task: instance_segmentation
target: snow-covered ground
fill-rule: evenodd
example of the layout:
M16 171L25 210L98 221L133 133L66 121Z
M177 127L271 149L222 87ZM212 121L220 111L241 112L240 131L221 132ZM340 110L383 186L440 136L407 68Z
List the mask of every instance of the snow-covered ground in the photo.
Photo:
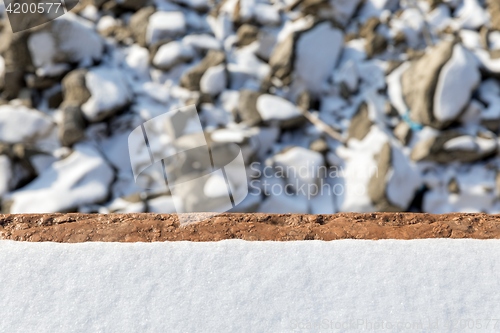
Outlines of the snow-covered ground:
M234 142L240 146L246 166L249 197L236 207L237 211L324 213L344 211L406 210L438 213L455 211L500 213L500 164L498 138L500 123L500 7L495 0L394 1L388 0L345 1L231 0L210 2L205 0L84 0L74 9L50 23L12 35L3 10L0 53L0 201L4 212L51 212L58 211L107 212L151 211L170 213L175 211L169 191L147 193L134 182L127 138L134 128L159 115L195 103L207 138L211 144ZM203 195L216 198L217 193L207 189ZM158 182L153 175L149 183Z
M0 296L2 307L0 326L2 332L301 332L498 332L500 328L500 279L500 240L453 240L435 239L402 241L393 240L365 241L361 240L282 242L249 242L238 240L202 243L182 242L148 243L87 243L75 244L0 242Z

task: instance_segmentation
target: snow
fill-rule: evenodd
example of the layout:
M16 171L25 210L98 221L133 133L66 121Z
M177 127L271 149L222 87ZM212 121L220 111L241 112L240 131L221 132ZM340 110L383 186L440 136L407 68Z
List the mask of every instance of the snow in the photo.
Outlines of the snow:
M5 155L0 155L0 196L4 195L9 189L9 184L12 177L12 167L10 159Z
M481 48L481 38L478 32L471 30L467 30L463 29L465 30L460 30L459 34L462 41L463 45L469 49L473 50L476 49Z
M262 94L257 100L257 109L261 117L264 121L273 120L285 120L294 118L300 116L301 114L300 110L292 103L280 97L268 94Z
M205 72L201 78L200 83L200 88L201 92L206 93L212 95L216 95L220 93L225 89L227 85L226 71L224 63L216 66L208 68Z
M387 178L386 195L390 202L406 210L410 205L414 197L416 192L422 186L422 181L419 173L415 165L403 153L400 149L393 147L392 150L391 159L392 167Z
M280 22L280 14L279 12L274 6L262 3L257 3L259 4L256 4L253 10L254 10L254 15L257 21L262 24L267 25L278 25Z
M217 50L221 49L221 43L217 39L210 35L206 34L194 34L185 36L182 40L182 43L186 45L195 49L203 50L207 50L212 49Z
M259 208L259 212L282 214L288 214L292 213L305 214L309 212L308 204L307 200L303 197L292 195L283 194L284 190L284 185L274 187L270 187L276 192L276 194L272 194L264 200L261 204Z
M473 89L480 83L480 73L471 54L466 49L459 45L455 45L451 59L444 66L439 77L434 99L434 115L440 121L447 121L455 119L466 106L470 99Z
M183 12L169 12L157 11L150 16L148 25L146 33L146 38L149 45L153 44L165 38L172 37L184 33L186 29L186 21Z
M68 11L65 15L53 20L53 29L57 38L58 51L65 55L72 62L77 62L86 67L94 61L100 58L104 50L104 43L102 39L95 30L92 23Z
M312 29L301 34L296 46L295 73L312 93L320 93L323 84L330 75L337 63L342 50L344 36L341 30L334 28L327 22L317 25Z
M86 74L86 84L91 94L89 100L82 105L82 110L88 120L97 121L105 117L108 113L118 109L126 105L131 99L131 92L122 73L119 70L102 66L93 68Z
M483 324L485 332L492 332L500 307L500 295L492 291L500 289L497 273L500 269L500 240L458 240L436 239L432 240L390 240L368 241L360 240L289 242L248 242L240 240L201 243L183 242L148 243L84 243L76 244L0 242L0 297L5 305L0 325L1 332L32 332L35 326L37 332L96 332L112 330L122 332L234 332L238 331L265 332L372 331L375 325L382 325L389 332L413 331L424 332L470 332L468 328L456 323L472 321Z
M496 171L488 168L482 163L479 164L454 166L442 167L434 170L430 177L426 180L429 190L424 197L423 204L423 209L427 212L437 214L449 212L476 212L493 211L494 204L497 199L494 190L496 179ZM457 181L459 193L448 193L448 182L453 178Z
M69 156L52 164L50 168L46 170L33 181L26 186L6 196L6 200L12 200L11 213L42 213L59 212L106 199L109 189L108 187L113 178L113 171L94 147L84 144L78 144Z
M447 5L441 4L436 7L433 11L428 14L428 22L435 30L439 31L444 29L451 24L451 14L450 9Z
M194 50L190 47L178 41L172 41L172 42L162 45L158 50L153 59L153 64L158 67L163 69L168 70L172 67L183 61L187 61L191 60L194 56Z
M343 147L339 147L336 152L345 162L345 165L341 166L339 174L341 182L338 192L340 202L340 210L346 212L366 212L374 209L367 192L367 186L372 176L378 176L378 169L375 154L379 153L386 142L388 138L378 127L372 126L371 130L362 141L355 139L350 139L348 144L350 149L348 150Z
M489 20L489 16L486 11L480 3L476 0L464 0L462 5L457 10L457 14L458 19L456 23L462 28L471 29L477 29L486 24Z
M332 5L335 19L342 24L346 24L355 12L357 8L362 1L360 0L331 0L328 2Z
M456 150L475 151L479 148L475 141L473 137L469 136L460 136L449 140L444 144L444 148L447 150Z
M0 105L0 142L33 142L40 138L48 136L55 127L55 125L49 117L37 110L31 109L21 105L17 106L11 105Z
M489 33L488 38L491 50L499 50L500 48L500 31L493 31Z
M286 170L285 175L286 173L287 182L297 189L304 185L306 186L319 183L321 173L325 174L324 158L320 153L301 147L293 147L285 152L278 154L273 158L276 165L276 171L280 170Z
M407 113L408 109L403 97L401 79L404 72L410 67L410 63L406 63L401 65L392 72L387 78L388 95L389 99L400 115L403 115Z

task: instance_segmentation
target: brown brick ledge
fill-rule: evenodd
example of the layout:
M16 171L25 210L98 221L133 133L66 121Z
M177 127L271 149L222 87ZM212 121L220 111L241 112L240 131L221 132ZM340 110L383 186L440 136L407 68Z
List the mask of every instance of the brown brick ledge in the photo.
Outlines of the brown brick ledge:
M234 213L225 213L204 221L180 226L176 215L164 214L111 214L107 215L70 213L66 214L22 214L16 215L0 214L0 239L27 241L81 242L90 241L140 242L163 241L216 241L226 239L265 240L285 241L292 240L383 239L455 238L470 238L487 239L500 238L500 215L474 214L448 214L440 215L405 213L342 213L330 215L275 214L255 213L246 214Z

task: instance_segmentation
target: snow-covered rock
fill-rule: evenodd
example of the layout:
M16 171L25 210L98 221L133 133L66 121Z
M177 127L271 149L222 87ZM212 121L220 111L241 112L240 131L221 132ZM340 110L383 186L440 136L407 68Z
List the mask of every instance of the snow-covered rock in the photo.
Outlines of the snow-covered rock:
M258 97L256 103L256 107L263 121L282 120L288 120L296 118L301 116L301 113L297 106L290 102L280 97L268 94L265 94Z
M304 197L301 197L289 195L285 195L272 195L263 201L259 208L259 212L274 213L280 214L297 213L308 213L309 210L307 202Z
M31 35L28 40L28 46L34 63L38 68L39 75L50 75L59 73L59 69L64 62L79 63L83 66L89 66L92 62L101 58L104 50L104 43L102 39L95 30L92 23L70 12L54 21L44 29Z
M75 145L75 150L67 157L55 163L32 182L23 188L8 195L6 200L11 201L10 208L10 213L39 213L60 212L74 209L83 205L100 202L106 199L113 176L112 170L97 150L90 145Z
M13 105L0 105L0 141L7 142L28 142L35 143L39 140L50 135L55 128L55 125L51 119L40 111L31 109L21 105L17 106Z
M171 42L160 46L154 57L152 62L155 66L164 70L168 70L180 63L190 61L194 56L194 50L189 46L181 42L177 41L173 41Z
M91 96L82 106L82 110L87 119L91 121L99 121L105 118L122 108L130 102L132 98L132 93L122 73L117 69L102 66L93 68L86 74L86 84Z
M152 14L149 18L149 22L147 27L146 36L146 40L149 45L153 44L163 39L168 38L174 37L183 34L186 30L186 22L184 14L181 12L169 12L159 11Z
M203 75L200 80L200 88L201 92L206 93L212 95L216 95L222 92L226 88L227 84L227 77L225 65L221 64L220 65L214 66L207 69Z

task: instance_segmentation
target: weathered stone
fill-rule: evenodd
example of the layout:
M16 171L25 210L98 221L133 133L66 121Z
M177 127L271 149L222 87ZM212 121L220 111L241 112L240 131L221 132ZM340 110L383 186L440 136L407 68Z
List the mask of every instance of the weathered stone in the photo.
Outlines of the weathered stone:
M34 70L27 42L29 37L29 32L24 32L12 33L4 29L1 34L0 51L5 61L4 88L1 97L10 100L18 97L19 92L24 85L24 76L26 72L30 72Z
M243 24L237 31L237 36L238 40L237 45L241 47L242 46L246 46L252 43L258 39L259 30L256 26L248 24Z
M385 51L388 45L388 43L384 36L381 35L376 33L371 33L366 39L365 49L368 57L372 57L376 55Z
M460 188L456 178L454 176L448 183L448 191L451 193L455 194L459 194L460 192Z
M329 148L327 143L324 139L320 138L315 140L310 144L310 150L315 151L321 153L325 153L327 152Z
M359 33L359 37L363 38L367 38L375 33L375 31L381 23L379 18L375 17L370 17L364 24L360 29Z
M394 132L395 137L404 145L407 145L411 139L412 133L410 126L405 121L401 122L395 127Z
M491 20L491 28L495 30L499 30L500 32L500 2L496 0L487 0L488 8L490 14Z
M64 96L63 107L68 106L76 106L80 107L86 102L87 102L91 95L86 85L85 77L88 71L85 69L77 69L67 74L62 81L63 95Z
M269 64L271 67L272 75L277 78L285 85L289 85L292 81L293 63L293 59L295 40L299 35L296 33L292 33L283 41L276 46L269 60Z
M358 110L351 120L350 125L348 131L348 139L354 138L358 140L363 140L367 134L368 134L373 123L369 117L368 106L364 102Z
M155 8L152 6L146 7L141 9L134 13L130 19L129 25L132 35L137 43L141 46L145 47L147 43L146 40L146 33L149 21L149 17L155 12Z
M67 105L63 110L62 122L59 127L59 138L63 146L69 147L81 140L85 137L86 122L84 118L81 110L79 106L73 105Z
M412 120L418 123L431 126L440 127L444 125L437 122L433 114L433 109L434 95L438 81L440 71L446 63L452 57L454 41L444 41L434 47L420 59L412 63L409 69L402 74L402 84L403 96L407 104L411 111L410 115Z
M383 146L377 157L377 173L370 178L367 189L367 193L375 207L379 211L399 211L407 207L398 207L392 204L388 199L386 195L387 176L391 168L392 155L391 146L387 141Z

